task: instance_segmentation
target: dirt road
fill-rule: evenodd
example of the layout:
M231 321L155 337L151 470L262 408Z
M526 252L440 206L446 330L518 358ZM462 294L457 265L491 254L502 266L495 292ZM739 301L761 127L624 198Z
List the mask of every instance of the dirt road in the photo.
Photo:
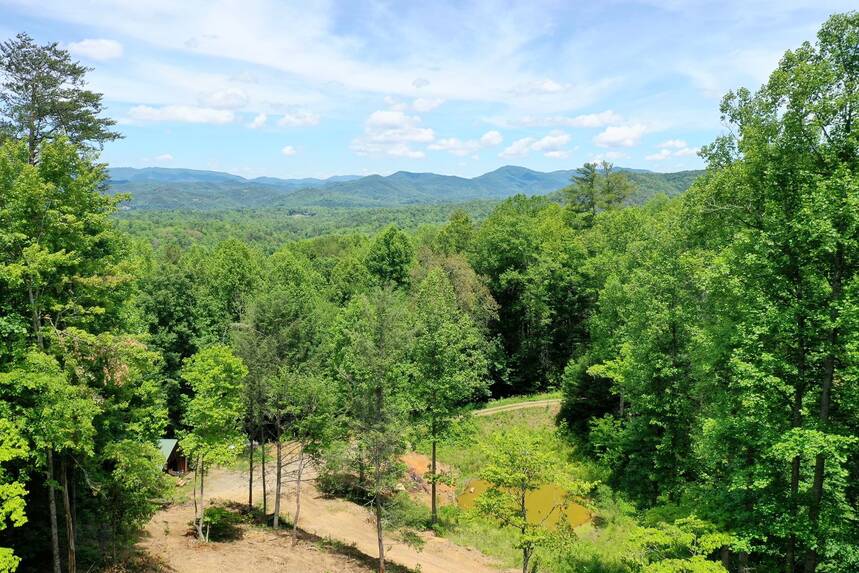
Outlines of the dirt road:
M259 528L246 528L243 539L231 542L203 544L186 535L194 510L192 502L171 507L158 513L151 521L139 546L165 565L165 570L177 573L242 573L256 571L301 573L363 573L369 570L367 560L334 554L322 550L310 542L302 542L294 546L288 532L279 533ZM338 541L367 556L374 557L378 554L375 527L369 512L356 504L322 495L309 482L302 485L301 529L313 535ZM422 573L497 573L498 569L490 559L477 551L458 546L445 539L424 533L426 544L420 552L389 535L386 541L386 557L390 561ZM206 498L243 502L247 502L247 473L217 469L206 478ZM294 507L294 484L287 484L282 502L284 513L291 513ZM261 497L261 485L254 494ZM257 474L255 484L261 483Z

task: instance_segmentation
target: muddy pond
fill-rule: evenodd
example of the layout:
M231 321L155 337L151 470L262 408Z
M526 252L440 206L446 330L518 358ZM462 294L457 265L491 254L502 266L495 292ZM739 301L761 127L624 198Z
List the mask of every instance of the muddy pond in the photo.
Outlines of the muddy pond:
M566 492L558 486L549 484L526 494L525 502L528 513L528 519L530 523L544 523L550 530L555 529L563 516L573 528L588 522L591 518L590 512L584 507L578 504L569 502L564 512L561 507ZM458 496L457 503L462 509L470 509L474 504L476 498L489 488L488 482L481 480L471 480L466 485L463 493Z

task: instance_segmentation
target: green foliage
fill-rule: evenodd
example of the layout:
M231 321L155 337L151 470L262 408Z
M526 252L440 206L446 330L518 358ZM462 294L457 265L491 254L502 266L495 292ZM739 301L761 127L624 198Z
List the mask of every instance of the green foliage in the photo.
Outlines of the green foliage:
M236 456L242 445L241 420L243 411L242 398L243 381L248 371L244 364L225 345L215 345L202 350L189 359L182 369L181 374L195 393L186 406L184 422L189 429L182 437L182 448L189 456L210 464L226 463Z
M381 286L390 284L399 287L407 287L409 283L409 270L414 257L414 250L408 237L395 226L391 226L379 233L370 246L365 259L365 264L369 272Z
M64 136L78 146L97 145L121 137L110 128L117 123L109 118L99 117L103 110L102 95L85 89L88 68L72 60L68 51L59 47L57 42L39 46L28 34L20 33L13 39L0 43L0 75L2 79L0 86L0 129L27 143L29 162L36 163L42 143Z

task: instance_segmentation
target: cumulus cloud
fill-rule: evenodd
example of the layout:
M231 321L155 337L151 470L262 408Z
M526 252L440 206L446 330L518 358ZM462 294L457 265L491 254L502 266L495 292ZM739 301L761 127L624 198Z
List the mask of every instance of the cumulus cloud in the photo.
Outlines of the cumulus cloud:
M649 161L660 161L675 157L685 157L694 156L698 153L698 149L689 147L685 141L677 139L673 139L661 143L656 147L660 150L656 153L645 156L645 159Z
M503 158L521 157L526 155L531 151L542 152L546 158L564 158L568 156L569 152L565 147L571 140L570 135L562 131L554 131L541 138L527 137L516 140L498 155Z
M699 150L698 148L685 147L674 152L674 155L680 157L694 156L698 154Z
M412 102L412 107L415 111L423 113L428 112L440 106L445 101L440 98L417 98Z
M509 146L502 151L499 155L500 157L505 158L521 157L527 155L531 148L531 146L536 140L532 137L525 137L515 141Z
M659 152L645 156L645 159L649 161L659 161L667 159L672 156L672 152L668 149L663 149L659 151Z
M663 149L682 149L687 147L686 141L678 139L671 139L657 145L658 148Z
M267 122L268 117L266 113L260 113L254 117L254 118L248 126L252 129L258 129L263 127Z
M641 137L647 132L647 128L644 124L637 123L621 126L610 126L600 133L594 139L594 143L600 147L632 147L638 144Z
M319 124L320 118L318 115L307 111L299 110L292 112L287 112L278 120L277 125L283 127L300 127L313 126Z
M106 39L85 39L78 42L74 42L68 45L68 50L73 54L80 57L101 61L119 58L123 55L123 46L117 41Z
M154 157L153 159L155 162L164 163L173 161L174 157L170 154L169 153L165 153Z
M564 132L554 132L536 141L531 146L531 150L547 152L557 151L570 142L570 136Z
M379 110L372 113L365 122L364 135L354 140L351 147L357 153L362 155L373 154L384 154L401 157L412 158L421 158L425 155L422 151L412 149L409 144L428 143L435 141L435 133L431 128L421 127L421 117L407 114L401 110Z
M502 143L504 137L497 131L493 130L485 133L479 139L463 140L454 137L440 139L427 147L432 150L446 151L461 157L471 155L486 147L496 146Z
M291 145L285 145L281 150L281 154L287 157L290 157L296 155L297 151L295 147Z
M572 116L574 117L557 115L551 116L525 116L513 122L516 125L526 127L561 127L594 128L621 123L624 119L619 115L611 110L607 110L602 112Z
M205 107L176 105L171 105L159 107L140 105L130 109L128 114L130 119L143 122L169 122L215 124L224 124L231 123L234 119L234 113L229 110L223 110Z
M204 102L207 106L218 109L235 109L240 108L247 104L249 98L246 92L242 89L233 87L217 91L208 95L204 98Z
M501 144L503 141L503 137L499 131L492 130L482 135L480 139L481 144L485 146L493 146Z

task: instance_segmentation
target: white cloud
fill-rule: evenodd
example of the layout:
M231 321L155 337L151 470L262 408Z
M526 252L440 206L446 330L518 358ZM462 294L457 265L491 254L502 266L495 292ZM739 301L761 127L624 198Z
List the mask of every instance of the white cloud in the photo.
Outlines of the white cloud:
M492 130L482 135L480 139L481 144L485 146L491 146L500 145L503 141L503 137L499 131Z
M645 156L645 159L649 161L661 161L669 158L672 156L672 152L668 149L661 149L658 153L652 154Z
M672 139L661 143L657 145L658 148L663 149L680 149L688 147L686 141L678 139Z
M106 39L85 39L78 42L74 42L68 45L68 50L73 54L77 56L101 61L119 58L123 55L123 46L117 41Z
M281 154L287 157L290 157L296 155L297 151L295 147L291 145L285 145L281 150Z
M642 136L647 132L647 127L643 124L638 123L622 126L612 126L608 127L594 138L594 143L600 147L632 147L638 144Z
M545 136L532 144L531 149L536 151L551 152L557 152L564 146L570 142L570 135L564 132L554 132Z
M440 139L427 147L432 150L446 151L461 157L472 155L481 149L487 147L496 146L503 142L503 136L497 131L493 130L485 133L479 139L463 140L454 137Z
M415 111L423 113L431 111L439 106L444 103L444 100L440 98L417 98L412 102L412 107Z
M430 83L428 79L422 78L417 78L412 82L412 86L417 89L424 88L422 87L426 87L431 84Z
M562 131L554 131L541 138L527 137L516 140L498 155L503 158L520 157L527 155L531 151L542 152L546 157L553 158L564 158L568 156L569 152L565 147L571 140L570 135Z
M557 115L551 116L536 116L532 115L526 116L512 122L515 125L526 127L560 127L593 128L601 127L613 124L615 125L620 123L624 120L620 115L611 110L607 110L602 112L572 116L574 117Z
M696 148L685 147L674 152L674 156L681 157L696 156L700 150Z
M690 148L684 140L674 139L662 143L657 146L661 151L646 156L645 159L649 161L660 161L668 159L672 157L684 157L695 156L698 152L698 148Z
M257 129L261 128L266 124L268 117L266 113L260 113L255 116L251 123L247 126L253 129Z
M313 126L318 124L320 120L319 116L311 112L298 110L298 111L285 113L278 121L276 125L283 127L300 127Z
M243 107L249 100L248 95L245 91L239 88L227 88L210 94L202 99L207 106L218 109L235 109Z
M547 151L544 155L549 158L562 159L569 157L569 151L565 150L556 150L552 151Z
M170 122L193 123L224 124L231 123L234 119L233 111L194 106L172 105L156 107L141 105L129 109L129 118L136 121L149 122Z
M532 137L525 137L515 141L498 155L503 158L521 157L527 155L530 150L531 146L536 140Z
M154 157L153 159L155 162L164 163L173 161L174 157L170 154L169 153L165 153Z
M408 115L402 110L379 110L372 113L365 122L364 135L354 140L351 147L357 153L361 155L374 154L384 154L401 157L414 158L422 158L425 154L421 151L412 149L409 144L424 143L429 143L435 140L435 132L430 128L421 127L421 117Z
M520 84L514 88L513 92L518 95L537 95L556 94L565 91L569 87L550 79L544 79L531 81Z

